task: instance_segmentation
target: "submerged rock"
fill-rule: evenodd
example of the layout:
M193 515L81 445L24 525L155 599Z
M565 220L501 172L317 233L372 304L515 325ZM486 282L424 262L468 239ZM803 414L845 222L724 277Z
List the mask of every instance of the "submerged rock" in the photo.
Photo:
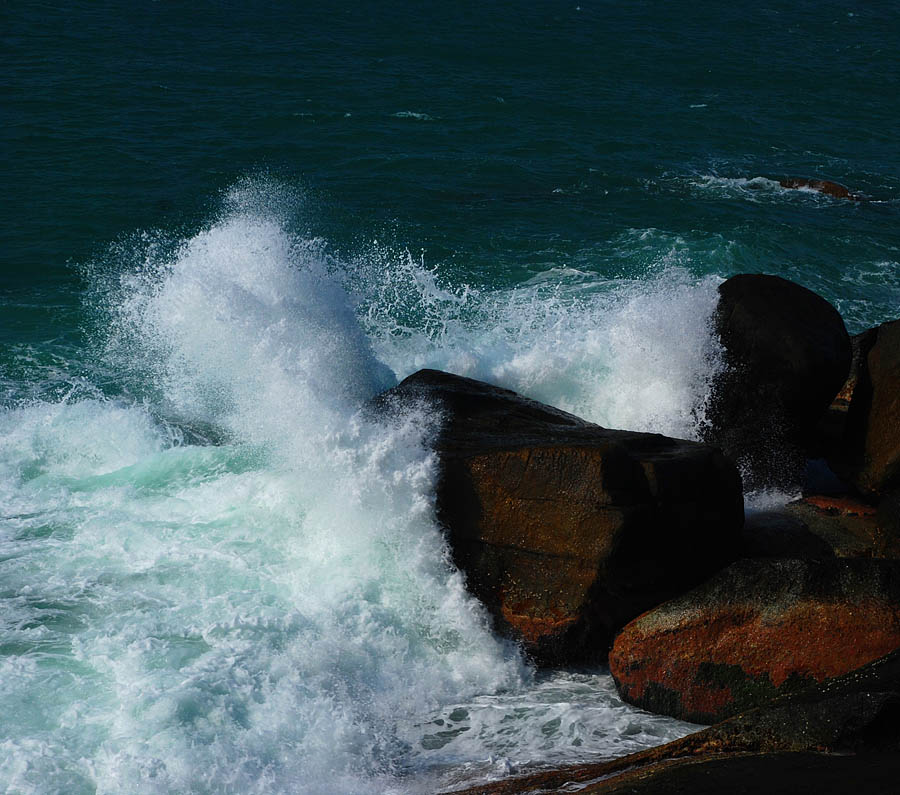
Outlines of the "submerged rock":
M711 723L772 700L775 696L841 675L900 648L900 561L859 559L806 560L740 560L692 592L657 607L628 624L616 638L608 663L623 699L648 710L699 723Z
M804 189L816 191L830 196L836 198L858 201L862 201L865 197L859 194L851 192L846 186L829 180L825 180L805 178L787 178L779 180L780 187L790 189Z
M466 574L468 589L486 605L500 630L520 641L539 663L603 660L615 631L640 612L698 584L732 557L744 516L740 478L735 468L716 448L657 435L604 429L574 416L485 383L432 370L422 370L377 398L374 405L381 411L422 401L440 411L442 420L434 445L441 462L436 490L438 519L445 526L455 564Z
M805 459L803 449L822 415L846 379L851 359L850 339L838 311L822 297L799 285L776 276L743 274L730 278L719 287L720 298L715 317L716 330L725 350L726 368L714 381L703 432L705 441L721 446L725 453L746 467L748 478L747 488L789 487L801 482Z

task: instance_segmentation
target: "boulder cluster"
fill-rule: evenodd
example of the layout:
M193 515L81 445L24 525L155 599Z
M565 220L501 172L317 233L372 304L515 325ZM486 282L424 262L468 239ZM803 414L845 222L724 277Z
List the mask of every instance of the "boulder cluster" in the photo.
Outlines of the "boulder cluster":
M839 314L823 297L777 276L740 275L723 282L714 321L727 365L714 379L708 401L700 408L702 443L602 427L492 385L432 370L421 370L375 399L371 408L382 415L425 402L440 419L434 444L440 462L435 506L455 562L501 632L517 640L538 665L607 663L623 699L648 710L715 727L650 753L624 767L669 770L676 783L708 764L701 776L726 783L748 753L761 757L748 771L771 769L787 782L786 764L800 777L808 756L865 748L888 749L895 768L900 746L900 402L900 319L850 338ZM803 498L775 511L744 513L743 489L802 490ZM842 760L827 781L848 780L863 773ZM655 788L622 791L669 791L657 779Z

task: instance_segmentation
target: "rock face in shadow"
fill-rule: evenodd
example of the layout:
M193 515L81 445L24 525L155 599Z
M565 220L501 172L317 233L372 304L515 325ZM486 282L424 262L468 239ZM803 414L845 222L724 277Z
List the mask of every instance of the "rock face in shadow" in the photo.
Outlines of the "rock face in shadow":
M900 770L900 652L895 652L850 673L776 699L769 705L751 710L668 744L606 762L547 771L467 789L464 795L517 795L535 792L571 792L575 783L583 793L710 793L787 793L809 792L844 793L858 788L865 792L893 792Z
M836 557L866 557L900 559L900 534L892 526L886 515L887 511L851 497L839 497L812 495L788 504L784 509L788 517L805 525L810 533L829 546Z
M736 469L716 448L656 435L604 429L566 413L481 382L424 369L377 398L373 407L382 413L421 402L442 414L435 445L440 462L436 492L438 518L445 528L455 564L466 574L468 589L487 606L499 630L520 641L539 664L604 659L615 631L640 612L703 581L732 557L743 520L741 485Z
M777 511L766 511L747 514L741 536L739 558L752 558L827 559L836 556L832 546L818 534L810 530L809 526L801 519L788 513Z
M823 414L846 379L851 359L850 339L840 315L825 299L797 284L776 276L744 274L730 278L719 287L720 298L714 322L725 351L726 369L716 377L706 414L705 441L718 445L749 472L747 490L763 487L790 487L801 482L805 459L803 449Z
M900 319L871 329L854 339L856 349L855 366L845 389L849 404L840 451L832 458L834 468L860 492L872 498L877 498L900 491Z
M693 591L653 609L628 624L616 638L608 663L623 699L648 710L699 723L712 723L814 683L842 675L900 648L900 561L859 559L804 560L740 560Z

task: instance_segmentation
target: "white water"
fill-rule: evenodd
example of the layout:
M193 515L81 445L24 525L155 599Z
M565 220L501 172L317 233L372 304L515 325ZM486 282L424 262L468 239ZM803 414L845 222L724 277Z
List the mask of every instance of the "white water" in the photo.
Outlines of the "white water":
M443 284L427 267L375 246L355 263L338 264L317 244L288 234L265 190L243 188L211 226L174 247L152 243L120 248L117 281L101 280L92 301L104 331L102 371L126 386L121 400L82 390L68 401L15 403L0 415L0 782L12 793L316 792L424 792L531 767L609 757L673 739L692 727L625 707L602 673L535 674L512 645L496 638L451 563L432 514L433 457L427 445L434 418L414 413L389 426L371 426L356 415L361 402L421 366L439 367L501 383L608 425L692 435L691 407L701 402L717 355L706 329L716 284L694 284L680 269L664 269L656 281L604 285L576 272L493 293Z

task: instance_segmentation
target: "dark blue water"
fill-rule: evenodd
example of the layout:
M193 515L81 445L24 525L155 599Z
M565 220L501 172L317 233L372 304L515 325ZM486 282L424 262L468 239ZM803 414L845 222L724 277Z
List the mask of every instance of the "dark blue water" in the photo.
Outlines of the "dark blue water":
M840 309L851 332L900 315L900 61L900 6L894 3L772 1L756 7L677 2L411 4L385 1L366 4L7 3L0 10L0 162L4 189L0 198L0 677L0 781L18 792L424 792L538 765L604 758L663 741L691 728L629 710L598 671L537 676L513 648L496 639L445 560L429 503L433 463L415 417L404 428L371 429L354 416L359 402L421 366L435 366L501 383L603 423L691 437L719 354L707 325L720 279L747 270L785 275L823 294ZM867 199L852 202L778 185L786 176L837 180Z

